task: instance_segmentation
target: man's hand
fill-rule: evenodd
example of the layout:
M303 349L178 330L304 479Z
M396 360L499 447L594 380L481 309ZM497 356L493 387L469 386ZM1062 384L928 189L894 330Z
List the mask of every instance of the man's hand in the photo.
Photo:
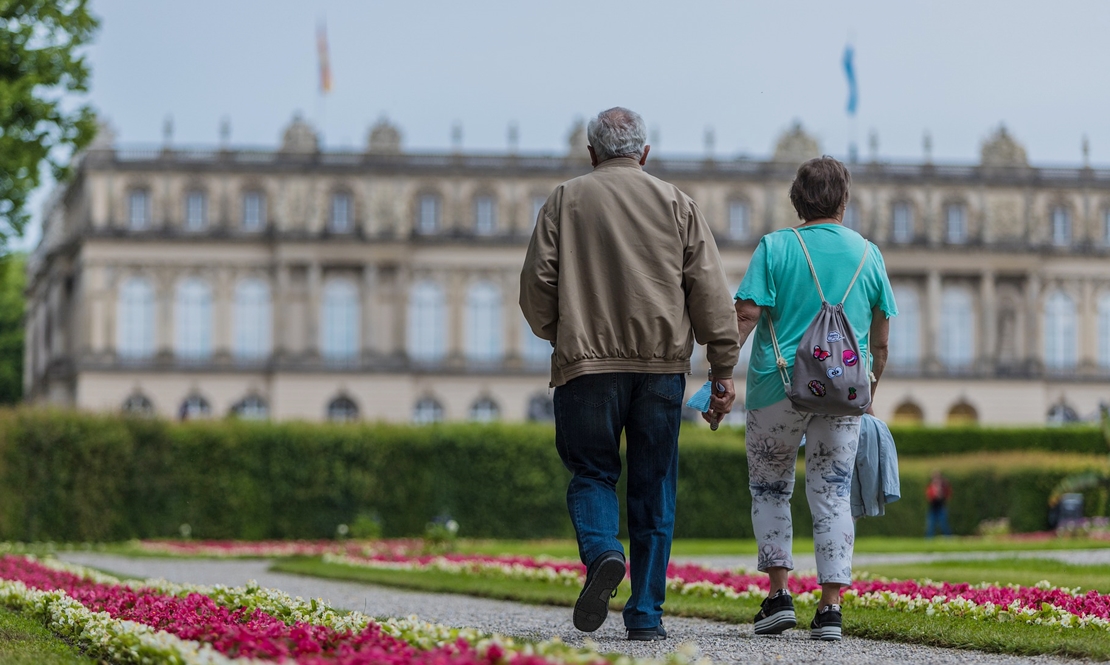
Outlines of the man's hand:
M709 411L702 414L703 419L715 428L722 418L730 412L736 397L735 387L732 379L714 379Z

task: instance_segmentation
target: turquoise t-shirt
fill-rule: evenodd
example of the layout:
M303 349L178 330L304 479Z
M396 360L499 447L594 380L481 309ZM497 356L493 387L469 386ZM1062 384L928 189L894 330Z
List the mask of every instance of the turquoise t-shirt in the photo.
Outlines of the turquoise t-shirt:
M767 407L788 397L778 368L766 316L771 315L791 379L797 345L820 308L820 299L801 246L791 229L783 229L764 235L755 251L735 296L736 300L750 300L765 308L755 330L748 370L745 408L749 410ZM811 256L826 299L833 305L840 302L862 258L866 240L858 233L834 222L798 228ZM889 319L898 313L882 254L872 243L865 265L844 306L844 311L859 341L861 352L866 353L873 309L878 307Z

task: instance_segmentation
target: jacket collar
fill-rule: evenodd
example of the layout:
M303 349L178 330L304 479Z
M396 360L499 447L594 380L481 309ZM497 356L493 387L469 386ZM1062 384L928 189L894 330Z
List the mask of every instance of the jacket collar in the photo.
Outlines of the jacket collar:
M606 168L634 168L638 170L643 170L637 159L629 157L614 157L598 164L594 169L596 170Z

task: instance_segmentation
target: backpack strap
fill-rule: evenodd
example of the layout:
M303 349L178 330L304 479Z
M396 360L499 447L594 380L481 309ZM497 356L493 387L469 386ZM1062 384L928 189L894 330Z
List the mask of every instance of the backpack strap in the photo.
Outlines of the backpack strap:
M771 311L764 307L764 313L767 317L769 329L771 336L772 344L776 359L776 365L789 396L791 385L787 371L787 362L782 355L772 319Z
M865 249L860 263L841 301L841 305L846 301L866 262L868 256L871 243L865 240Z
M791 229L801 244L802 249L821 301L825 302L826 300L813 263L807 247L802 237L796 228L791 227Z
M813 263L807 247L801 235L795 227L791 227L801 246L820 298L822 302L826 301ZM866 262L868 256L871 242L865 240L865 249L860 262L851 280L843 297L840 301L842 305L846 301Z

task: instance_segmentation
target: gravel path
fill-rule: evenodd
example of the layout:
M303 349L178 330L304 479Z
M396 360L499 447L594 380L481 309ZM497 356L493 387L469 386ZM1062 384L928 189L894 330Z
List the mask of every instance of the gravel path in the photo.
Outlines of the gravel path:
M266 561L133 558L89 553L65 553L58 556L64 560L130 576L162 578L179 583L241 585L254 578L262 585L306 598L323 598L331 605L380 617L418 615L421 619L452 626L462 626L535 640L558 637L568 644L583 646L592 640L591 646L603 652L618 652L638 657L660 657L686 643L694 643L703 655L718 663L841 663L846 664L899 663L910 665L933 663L1016 664L1020 663L1057 664L1086 662L1078 660L1044 656L1028 658L846 637L842 643L827 643L811 641L806 630L792 630L779 637L754 637L751 624L741 626L696 619L666 617L669 640L656 643L637 643L625 641L621 615L613 612L600 630L588 636L573 629L570 608L547 607L445 594L404 591L382 587L269 572Z

